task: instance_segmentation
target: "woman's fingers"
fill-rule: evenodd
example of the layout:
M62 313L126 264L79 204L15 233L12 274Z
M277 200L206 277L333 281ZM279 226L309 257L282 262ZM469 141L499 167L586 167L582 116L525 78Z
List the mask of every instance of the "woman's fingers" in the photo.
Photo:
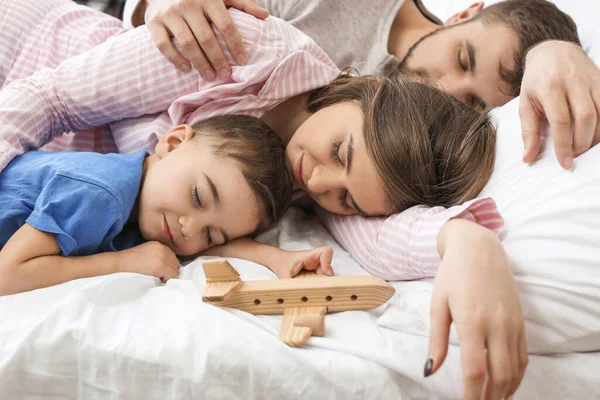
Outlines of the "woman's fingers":
M499 400L504 399L516 380L517 374L516 365L511 365L512 357L511 350L515 351L514 355L516 356L517 347L511 348L509 337L510 334L507 329L506 318L501 318L500 323L496 323L492 328L489 333L487 341L487 370L488 378L486 382L485 393L485 399L492 400Z
M476 323L457 323L456 328L460 343L461 364L463 372L463 387L464 393L463 398L467 400L480 400L482 396L487 370L485 339L483 324L478 321L473 321Z
M512 387L510 389L507 396L512 396L517 390L524 377L525 371L527 367L529 359L528 357L527 348L526 337L524 327L524 323L525 322L521 321L522 328L518 331L520 332L516 340L517 356L517 360L518 382Z
M510 368L512 372L513 376L512 382L509 385L506 395L507 398L515 393L522 380L524 372L520 365L520 352L519 343L520 333L514 333L516 334L510 335L508 344L510 360Z
M448 300L445 294L440 290L436 290L435 285L432 297L430 313L431 318L430 329L430 336L428 348L428 356L425 362L424 369L424 378L436 372L442 365L447 355L449 334L452 321L451 313L448 307Z

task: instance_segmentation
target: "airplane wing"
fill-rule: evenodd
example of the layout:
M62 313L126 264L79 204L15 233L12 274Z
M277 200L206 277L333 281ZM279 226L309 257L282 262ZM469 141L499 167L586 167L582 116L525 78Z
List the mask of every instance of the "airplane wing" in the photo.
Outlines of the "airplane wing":
M306 307L295 307L285 308L279 336L280 340L292 347L303 347L311 335L318 336L323 336L325 331L324 322L324 317L327 311L327 307L323 306L310 306Z
M203 295L203 300L208 302L223 301L227 296L235 291L241 283L241 279L237 271L225 260L211 260L203 263L203 267L206 277L206 286Z
M324 317L327 312L327 306L309 306L305 307L290 307L284 309L282 322L279 336L280 340L292 347L303 347L310 336L323 336L325 332ZM315 272L303 270L293 279L299 279L317 276Z

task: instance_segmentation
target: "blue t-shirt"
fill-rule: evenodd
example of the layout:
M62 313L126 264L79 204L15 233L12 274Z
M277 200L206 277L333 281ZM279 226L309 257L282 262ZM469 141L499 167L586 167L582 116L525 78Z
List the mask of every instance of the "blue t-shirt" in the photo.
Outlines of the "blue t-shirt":
M81 256L107 251L119 251L144 242L137 227L124 229L137 197L141 182L143 161L147 154L140 152L128 155L116 154L102 154L87 152L45 152L31 151L14 159L0 174L0 249L4 246L13 234L26 223L41 231L54 233L64 256Z

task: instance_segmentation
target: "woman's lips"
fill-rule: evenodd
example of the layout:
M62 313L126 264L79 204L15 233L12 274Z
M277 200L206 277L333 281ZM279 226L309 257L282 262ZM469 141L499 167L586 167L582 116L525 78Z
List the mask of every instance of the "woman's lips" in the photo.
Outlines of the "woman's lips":
M298 161L294 170L295 178L297 184L304 188L306 187L304 180L302 176L302 166L304 153L302 153Z
M174 242L169 226L165 216L162 217L164 217L163 224L163 229L165 236L169 241Z

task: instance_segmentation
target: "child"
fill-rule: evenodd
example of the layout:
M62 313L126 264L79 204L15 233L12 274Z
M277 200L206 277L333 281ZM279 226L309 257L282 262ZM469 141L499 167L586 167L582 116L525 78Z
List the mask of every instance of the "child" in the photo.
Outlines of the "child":
M291 201L291 186L285 167L284 148L281 142L264 122L250 116L224 116L206 120L195 126L181 125L174 128L159 140L152 155L142 152L127 155L66 152L30 152L13 160L0 175L0 296L54 285L75 279L119 272L135 272L157 277L164 281L176 277L179 265L176 255L190 255L260 230L281 217Z

